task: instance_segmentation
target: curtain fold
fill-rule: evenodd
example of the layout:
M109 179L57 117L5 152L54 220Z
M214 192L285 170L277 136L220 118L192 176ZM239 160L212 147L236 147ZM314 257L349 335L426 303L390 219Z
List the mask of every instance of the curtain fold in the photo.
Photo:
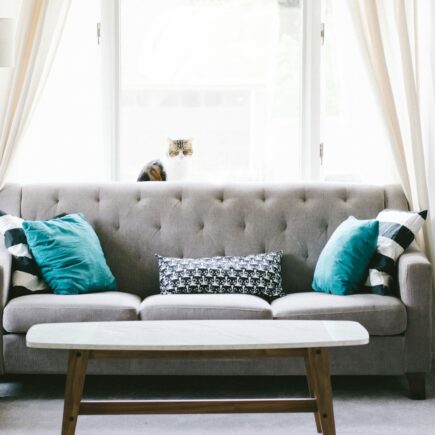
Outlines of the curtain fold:
M424 230L424 240L419 240L424 246L427 254L434 260L431 222L429 186L427 180L427 154L430 144L424 144L421 108L419 97L420 86L419 79L420 64L419 47L419 24L416 0L355 0L347 2L362 46L366 53L367 65L389 134L391 148L400 181L412 209L418 210L429 209L429 218Z
M70 5L71 0L24 0L22 4L16 32L16 62L11 79L0 131L0 186L4 183L8 168L39 97L47 79L62 33Z

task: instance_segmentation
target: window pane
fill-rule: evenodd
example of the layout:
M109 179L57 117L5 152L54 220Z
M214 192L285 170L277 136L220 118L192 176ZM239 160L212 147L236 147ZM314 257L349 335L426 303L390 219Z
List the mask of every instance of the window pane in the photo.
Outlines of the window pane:
M286 180L299 178L300 71L301 53L301 12L299 0L121 0L121 68L119 177L124 180L135 180L142 166L149 160L164 157L167 151L167 138L193 138L192 174L194 179L207 180Z
M108 179L108 163L102 140L101 101L101 68L100 51L96 37L96 24L99 20L100 12L100 0L73 0L71 6L63 34L45 87L39 100L32 118L11 166L9 179L23 182L44 181L95 181Z
M326 28L322 62L323 98L322 140L324 141L324 162L322 167L324 178L330 180L357 181L379 183L395 182L395 175L388 137L367 70L361 47L355 37L355 29L346 2L338 0L326 0L326 11L325 18Z

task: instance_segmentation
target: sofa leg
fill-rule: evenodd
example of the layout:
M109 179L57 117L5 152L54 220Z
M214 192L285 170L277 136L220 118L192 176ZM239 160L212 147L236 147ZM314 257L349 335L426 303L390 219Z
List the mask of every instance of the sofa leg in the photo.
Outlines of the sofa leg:
M421 372L416 372L412 373L405 373L408 381L409 391L410 398L416 400L422 400L426 399L425 377L425 373Z

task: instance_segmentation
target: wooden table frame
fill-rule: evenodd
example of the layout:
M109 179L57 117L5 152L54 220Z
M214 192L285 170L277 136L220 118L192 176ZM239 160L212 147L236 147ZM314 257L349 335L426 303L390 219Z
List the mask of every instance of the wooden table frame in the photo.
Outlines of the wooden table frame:
M64 402L64 408L62 428L62 435L74 435L76 426L78 415L122 414L196 414L219 413L267 413L310 412L314 413L317 432L327 435L335 435L335 428L327 348L303 348L299 349L212 350L184 351L135 351L113 350L70 350ZM310 398L294 399L223 399L207 400L111 401L83 401L82 397L88 361L89 359L164 358L237 358L240 357L299 357L304 358L307 379Z

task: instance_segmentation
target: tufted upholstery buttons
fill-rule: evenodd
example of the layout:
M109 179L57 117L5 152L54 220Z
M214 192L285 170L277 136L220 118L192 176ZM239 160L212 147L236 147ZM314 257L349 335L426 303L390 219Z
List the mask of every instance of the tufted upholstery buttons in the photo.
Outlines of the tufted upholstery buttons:
M103 246L108 247L107 258L109 266L114 266L120 288L144 297L159 292L157 271L153 254L158 253L173 257L181 256L183 248L186 256L198 258L208 253L218 255L241 255L268 250L283 249L287 254L283 264L299 273L284 274L283 283L286 288L307 291L308 276L327 240L343 217L351 214L361 216L375 215L387 205L401 208L405 201L402 193L395 200L385 196L385 188L377 187L291 183L263 185L230 183L220 187L205 184L193 187L185 184L132 183L128 184L90 184L86 186L58 186L24 185L14 193L14 198L0 194L2 201L6 201L9 208L27 219L46 219L65 211L76 211L85 210L87 219L94 225ZM118 263L119 252L133 261ZM144 277L150 277L149 283L144 287ZM300 263L306 266L298 270Z

